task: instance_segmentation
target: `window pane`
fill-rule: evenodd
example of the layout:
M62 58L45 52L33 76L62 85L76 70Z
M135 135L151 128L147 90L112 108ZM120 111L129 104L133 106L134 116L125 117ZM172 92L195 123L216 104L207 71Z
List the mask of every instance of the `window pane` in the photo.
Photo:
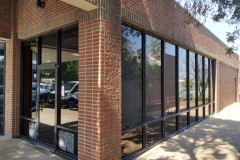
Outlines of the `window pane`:
M195 67L196 69L195 64L195 53L191 52L189 54L189 72L190 76L189 74L190 79L189 77L190 81L189 79L190 93L190 108L196 107L196 102L195 104L196 98L196 82L195 77L196 73L195 70L196 72Z
M190 123L192 123L196 122L196 109L194 109L190 111Z
M165 124L165 136L167 136L175 132L176 132L176 117L171 117L173 118L166 119Z
M187 109L187 72L186 68L187 66L186 51L185 49L179 48L179 63L178 61L179 65L178 69L179 71L179 82L178 80L179 84L179 108L180 110L184 110Z
M205 88L205 103L209 103L209 71L208 58L205 57L205 84L204 82Z
M123 127L127 127L135 124L139 124L142 123L142 37L141 32L135 30L125 26L122 26L122 81L122 125Z
M24 47L23 60L23 70L24 74L23 79L23 99L22 116L24 116L30 118L36 118L36 113L37 89L37 65L38 61L37 56L37 42L35 40L25 43Z
M199 107L201 108L198 108L198 119L199 121L202 117L203 119L203 107Z
M138 129L133 129L122 133L122 139L121 143L122 153L122 158L123 158L132 153L142 148L143 139L142 138L142 128L136 128Z
M179 116L179 129L183 128L187 126L187 112L182 112L184 113L180 113Z
M199 55L198 56L198 105L202 105L203 103L203 84L204 86L203 79L203 72L202 68L203 70L202 59L203 57Z
M50 35L49 35L42 38L42 57L41 62L42 64L49 63L56 63L57 59L57 34L55 33Z
M206 105L205 108L205 116L208 116L209 114L209 109L210 105Z
M165 56L164 65L165 63L164 70L164 83L165 87L164 91L165 93L165 111L166 115L176 113L176 80L175 73L176 69L175 60L176 55L175 54L175 46L169 43L165 43Z
M161 126L162 126L161 122L156 122L158 123L154 123L147 126L147 144L149 145L153 144L162 138L162 134L161 130L162 132Z
M161 117L161 41L153 37L147 35L146 38L146 87L146 114L147 120L149 120L156 119Z
M4 127L3 123L4 111L3 113L4 107L4 78L5 80L4 76L5 64L4 65L5 57L4 43L0 43L0 134L4 133L3 132L3 127Z
M79 57L78 50L78 27L74 28L63 31L62 36L62 50L61 57L62 55L61 70L61 100L62 98L61 105L61 125L65 127L77 130L78 120L78 105L77 107L78 101L78 55Z

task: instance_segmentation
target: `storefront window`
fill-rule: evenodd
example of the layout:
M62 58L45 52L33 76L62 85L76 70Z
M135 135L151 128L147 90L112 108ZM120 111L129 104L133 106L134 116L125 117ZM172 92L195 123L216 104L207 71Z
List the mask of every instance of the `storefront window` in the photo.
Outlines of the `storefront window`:
M164 69L164 85L165 107L165 114L167 115L176 113L176 64L176 60L175 45L169 43L165 43Z
M0 134L3 134L4 124L3 126L4 120L4 78L5 80L4 76L5 64L4 65L5 56L4 43L0 43Z

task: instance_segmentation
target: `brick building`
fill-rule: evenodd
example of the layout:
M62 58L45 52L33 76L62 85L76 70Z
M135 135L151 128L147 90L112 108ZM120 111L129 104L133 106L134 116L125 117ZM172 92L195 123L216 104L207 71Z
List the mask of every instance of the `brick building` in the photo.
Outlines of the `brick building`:
M225 54L226 46L214 35L202 26L196 27L184 23L186 18L183 9L173 1L167 0L155 0L150 1L140 0L0 0L0 99L0 133L10 137L20 137L53 150L60 154L84 160L96 159L129 159L189 127L237 100L239 56L234 54L230 56Z

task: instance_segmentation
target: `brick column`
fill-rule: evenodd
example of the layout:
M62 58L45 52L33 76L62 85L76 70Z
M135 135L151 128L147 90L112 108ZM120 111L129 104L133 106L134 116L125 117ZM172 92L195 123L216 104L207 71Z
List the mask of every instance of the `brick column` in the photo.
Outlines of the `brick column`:
M85 160L121 159L121 34L120 5L119 0L109 0L105 1L102 1L102 7L90 14L96 13L99 17L97 19L87 20L90 16L86 16L84 22L80 20L79 29L79 83L80 81L79 90L79 117L78 140L78 159Z
M20 56L21 52L20 51L20 43L18 39L17 38L17 29L16 23L17 25L16 11L17 7L17 3L15 0L11 0L11 38L6 43L6 52L5 56L6 58L5 65L6 69L5 76L5 135L6 135L10 137L19 137L20 115L20 75L21 69Z

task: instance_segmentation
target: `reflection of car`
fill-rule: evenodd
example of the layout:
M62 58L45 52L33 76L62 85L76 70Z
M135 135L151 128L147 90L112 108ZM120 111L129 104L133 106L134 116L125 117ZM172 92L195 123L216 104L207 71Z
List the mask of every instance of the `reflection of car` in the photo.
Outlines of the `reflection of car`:
M52 90L52 86L51 88L48 84L42 83L39 84L40 93L50 92ZM36 82L33 82L32 85L32 90L37 90L36 86Z
M66 107L71 108L75 107L78 101L78 81L71 81L67 83L62 86L64 96L62 96L61 101L62 99L62 104L68 106ZM53 91L49 94L48 98L48 102L50 103L54 103L55 99L55 91Z
M179 98L183 100L187 100L187 90L182 90L179 94ZM191 90L189 96L191 101L193 98L193 93Z

